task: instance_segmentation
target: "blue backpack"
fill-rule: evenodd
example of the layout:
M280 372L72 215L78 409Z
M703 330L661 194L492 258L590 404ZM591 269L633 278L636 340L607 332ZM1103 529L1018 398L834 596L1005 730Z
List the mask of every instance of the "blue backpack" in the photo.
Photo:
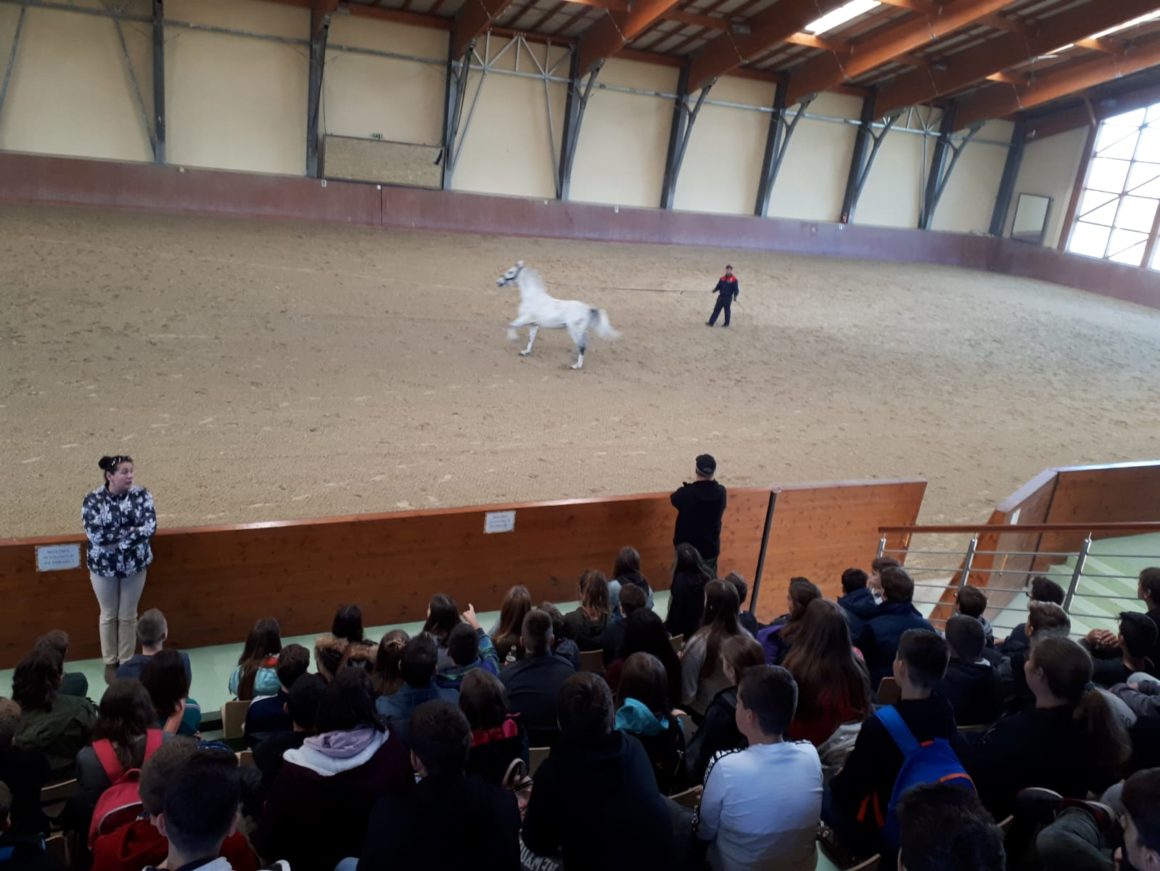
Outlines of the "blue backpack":
M947 739L937 738L921 743L916 739L894 706L887 706L877 710L876 714L904 756L904 760L895 781L888 807L882 834L887 844L896 850L899 845L899 828L897 809L902 796L912 788L925 784L946 783L973 791L975 787Z

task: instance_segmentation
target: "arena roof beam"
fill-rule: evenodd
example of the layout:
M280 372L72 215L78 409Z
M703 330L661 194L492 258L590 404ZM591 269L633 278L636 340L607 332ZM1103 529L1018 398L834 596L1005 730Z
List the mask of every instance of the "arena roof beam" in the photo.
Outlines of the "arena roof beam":
M999 118L1052 101L1120 77L1128 75L1160 64L1160 39L1144 45L1129 46L1116 55L1103 55L1046 72L1018 86L998 84L983 88L966 98L961 105L958 122L960 128L994 118Z
M508 7L512 0L467 0L456 14L451 43L451 60L455 61L468 54L473 44Z
M688 80L690 92L697 90L801 31L812 21L844 5L847 0L782 0L748 20L749 33L737 35L728 29L706 43L692 60Z
M1008 5L1011 0L952 0L937 9L906 20L864 40L852 43L844 51L825 54L808 60L795 72L789 96L791 104L809 94L823 92L920 48L954 31L970 25Z
M1156 8L1156 0L1116 0L1116 2L1081 6L1056 15L1026 34L1019 32L1004 32L976 47L950 56L945 64L934 64L925 69L905 72L883 86L879 95L881 108L886 111L927 102L969 86L1003 70L1042 55L1106 29L1131 20Z
M586 76L595 67L616 53L658 21L668 12L676 7L679 0L638 0L627 13L607 8L599 20L586 30L580 41L578 52L578 77Z

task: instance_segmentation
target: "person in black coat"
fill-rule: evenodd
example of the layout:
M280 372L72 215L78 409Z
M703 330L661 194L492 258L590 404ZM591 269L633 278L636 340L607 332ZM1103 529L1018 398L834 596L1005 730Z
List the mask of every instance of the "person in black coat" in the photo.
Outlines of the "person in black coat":
M911 629L921 629L933 632L933 627L912 605L914 582L906 571L900 567L892 567L882 570L881 579L885 599L867 622L859 644L870 672L872 687L876 689L881 679L890 674L902 634Z
M715 480L716 461L710 454L702 454L695 458L695 482L685 483L670 496L670 502L678 511L673 542L675 548L686 543L694 546L712 573L711 580L716 576L723 516L727 505L727 489Z
M1064 591L1060 585L1044 576L1034 576L1028 586L1029 606L1031 602L1044 602L1062 606L1065 596ZM1027 624L1021 624L1012 629L1009 635L999 647L1003 655L1010 656L1017 654L1026 654L1030 648L1030 638L1027 632Z
M712 292L717 293L718 295L713 311L706 325L710 327L714 326L719 315L724 312L724 327L730 326L731 304L739 297L739 285L731 265L726 265L724 274L717 283Z
M869 577L865 571L857 568L849 568L842 572L841 580L843 593L836 601L841 606L849 627L851 638L856 642L861 638L865 629L865 622L872 617L879 604L868 586Z
M713 572L702 559L696 548L690 544L680 544L676 550L676 564L670 594L668 612L664 622L665 628L672 636L681 635L688 641L701 626L704 608L705 585L713 579Z
M569 678L559 690L558 715L562 736L538 770L523 827L523 840L528 849L541 856L562 855L564 868L634 871L645 868L672 868L677 864L674 830L666 803L660 795L649 759L639 740L613 728L614 705L610 689L600 677L584 671Z
M951 617L946 626L945 636L952 655L944 678L935 685L935 690L946 698L954 708L956 722L960 725L978 725L992 723L1001 715L1003 703L1003 691L998 671L982 656L985 643L985 630L976 618L960 614Z
M552 652L553 632L551 617L541 609L534 609L525 616L522 633L522 645L525 652L524 658L505 667L499 676L506 690L512 712L520 715L520 723L527 731L531 746L541 747L552 745L558 735L556 711L556 699L562 685L576 670L568 660Z
M21 707L12 700L0 698L0 783L6 783L10 792L9 806L11 829L15 834L33 834L48 830L48 818L42 811L40 799L41 790L49 776L49 765L44 755L38 752L15 749L12 745L21 714Z
M471 728L462 712L448 701L436 700L423 703L413 713L411 729L412 762L421 779L412 790L388 792L373 805L358 868L362 871L376 871L387 868L471 868L479 865L499 871L517 871L520 867L520 817L516 794L465 772L471 741Z

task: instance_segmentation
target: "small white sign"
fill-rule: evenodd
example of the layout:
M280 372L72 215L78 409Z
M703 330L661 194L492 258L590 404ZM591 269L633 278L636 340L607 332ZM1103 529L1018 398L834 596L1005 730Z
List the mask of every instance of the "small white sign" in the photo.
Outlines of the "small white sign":
M484 530L485 534L514 532L516 512L512 511L487 512L485 516L485 521Z
M61 544L60 545L42 546L36 547L36 561L37 571L54 571L74 569L80 567L80 544Z

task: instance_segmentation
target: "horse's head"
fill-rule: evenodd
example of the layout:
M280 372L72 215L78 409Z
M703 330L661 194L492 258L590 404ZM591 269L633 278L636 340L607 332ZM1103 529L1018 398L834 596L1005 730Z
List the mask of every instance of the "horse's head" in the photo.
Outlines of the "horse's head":
M498 287L505 287L517 282L519 276L524 268L524 261L520 260L514 266L510 268L498 278L496 282Z

